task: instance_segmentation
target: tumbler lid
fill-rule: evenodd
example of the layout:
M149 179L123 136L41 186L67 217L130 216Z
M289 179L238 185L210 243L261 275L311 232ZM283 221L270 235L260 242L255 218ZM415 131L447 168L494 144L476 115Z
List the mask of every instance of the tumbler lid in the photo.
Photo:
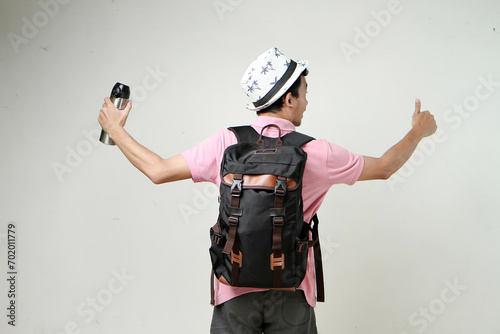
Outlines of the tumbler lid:
M129 99L130 95L130 90L129 86L117 82L114 86L112 90L110 98L111 97L116 98L120 98Z

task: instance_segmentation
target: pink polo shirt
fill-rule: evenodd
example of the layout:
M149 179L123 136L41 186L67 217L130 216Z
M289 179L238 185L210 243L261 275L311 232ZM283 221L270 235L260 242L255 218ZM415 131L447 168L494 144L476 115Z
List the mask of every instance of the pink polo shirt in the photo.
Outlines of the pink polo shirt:
M364 165L364 160L361 155L351 153L343 148L323 140L313 140L302 147L308 156L303 177L303 188L302 192L304 212L304 220L309 222L319 208L330 187L335 184L345 184L352 185L358 180ZM190 169L194 182L212 182L218 186L221 180L220 167L223 153L226 147L237 143L236 137L232 131L225 129L200 143L196 146L182 154ZM312 307L316 307L316 287L313 251L310 247L308 257L308 264L306 276L298 288L304 291L307 301ZM215 280L215 301L217 305L245 293L264 290L260 289L232 287L222 284ZM295 126L288 120L272 117L259 116L251 126L260 133L264 125L275 124L279 126L283 135L295 130ZM271 127L265 130L264 135L270 137L278 137L278 129Z

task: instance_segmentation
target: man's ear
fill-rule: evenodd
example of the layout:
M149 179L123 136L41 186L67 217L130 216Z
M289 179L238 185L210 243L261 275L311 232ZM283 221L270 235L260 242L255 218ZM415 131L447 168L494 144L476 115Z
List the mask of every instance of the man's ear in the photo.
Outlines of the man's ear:
M291 92L288 92L287 94L283 96L283 105L292 106L292 100L293 96Z

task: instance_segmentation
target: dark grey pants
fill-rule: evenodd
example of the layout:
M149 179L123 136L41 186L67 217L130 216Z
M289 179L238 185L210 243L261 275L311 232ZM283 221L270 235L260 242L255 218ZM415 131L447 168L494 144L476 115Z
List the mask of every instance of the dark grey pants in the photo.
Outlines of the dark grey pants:
M272 290L269 291L248 293L235 298L215 307L214 310L210 333L217 334L317 334L315 314L314 309L306 301L303 291L299 290L295 292Z

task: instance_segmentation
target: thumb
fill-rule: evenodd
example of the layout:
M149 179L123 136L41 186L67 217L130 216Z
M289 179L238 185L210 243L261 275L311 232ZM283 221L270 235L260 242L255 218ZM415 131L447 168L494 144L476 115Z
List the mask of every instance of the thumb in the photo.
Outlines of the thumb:
M417 98L415 101L415 108L414 115L419 114L421 109L421 103L420 99Z

